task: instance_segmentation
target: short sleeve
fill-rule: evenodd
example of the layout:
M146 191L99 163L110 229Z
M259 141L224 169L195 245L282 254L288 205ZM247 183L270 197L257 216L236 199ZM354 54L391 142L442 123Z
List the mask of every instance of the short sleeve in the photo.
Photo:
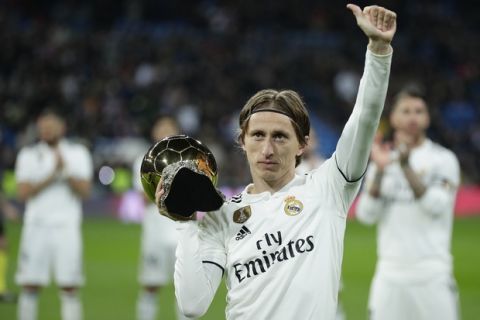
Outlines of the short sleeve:
M457 189L460 183L460 168L458 160L454 154L450 151L446 151L443 157L442 156L442 161L439 161L438 166L434 174L432 184L437 185L443 185L447 184L451 187Z
M419 204L423 207L425 211L432 215L436 216L444 214L450 214L454 207L456 194L460 181L460 169L458 161L456 157L453 153L449 152L442 157L442 161L439 162L431 181L427 187L425 194L419 199Z
M68 174L73 177L79 179L87 180L91 180L93 175L93 164L92 159L90 153L87 148L82 145L78 145L75 149L74 154L75 155L73 163L70 163L68 169Z
M17 183L24 183L32 182L32 177L35 176L33 172L30 172L33 170L33 166L30 164L31 158L32 153L27 149L23 149L19 152L15 165L15 176Z

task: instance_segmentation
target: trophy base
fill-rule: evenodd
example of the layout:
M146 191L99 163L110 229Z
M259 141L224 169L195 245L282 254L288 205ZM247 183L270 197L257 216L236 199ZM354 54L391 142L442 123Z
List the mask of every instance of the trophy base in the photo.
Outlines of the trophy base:
M224 201L224 197L214 186L211 180L207 176L195 172L187 168L181 168L176 174L172 182L170 191L164 202L168 212L173 216L178 216L179 220L187 220L191 218L196 211L200 211L207 212L217 210L221 207Z

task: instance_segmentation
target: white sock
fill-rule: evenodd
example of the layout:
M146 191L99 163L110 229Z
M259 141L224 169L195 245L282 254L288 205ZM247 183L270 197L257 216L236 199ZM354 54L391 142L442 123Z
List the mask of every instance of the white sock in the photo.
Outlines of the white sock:
M77 292L68 292L62 291L60 295L61 299L61 310L62 320L79 320L83 319L83 315L82 304L79 296Z
M158 310L157 297L158 299L158 292L152 292L144 290L140 293L137 303L137 320L154 320L157 314Z
M18 320L37 320L38 296L38 292L34 292L22 291L19 298L18 305Z

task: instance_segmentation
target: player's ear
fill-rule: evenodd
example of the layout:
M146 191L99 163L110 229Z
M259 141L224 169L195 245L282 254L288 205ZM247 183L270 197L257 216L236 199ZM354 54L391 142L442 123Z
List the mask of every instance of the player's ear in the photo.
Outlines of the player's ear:
M239 145L244 152L246 152L244 142L244 137L240 135L239 135L237 139L237 141Z
M308 145L310 138L309 136L305 136L305 143L300 143L299 145L299 149L297 153L296 152L296 156L301 156L305 151L308 146Z

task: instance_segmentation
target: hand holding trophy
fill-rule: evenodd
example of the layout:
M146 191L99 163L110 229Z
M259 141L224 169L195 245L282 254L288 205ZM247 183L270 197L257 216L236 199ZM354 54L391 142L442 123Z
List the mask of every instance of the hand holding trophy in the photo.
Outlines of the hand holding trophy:
M216 161L211 151L199 141L185 135L178 135L165 138L151 146L143 158L141 169L141 180L144 191L150 200L155 201L155 192L159 183L164 191L158 204L160 214L176 221L182 221L191 220L196 211L211 211L219 209L223 203L225 198L223 194L216 189L218 174Z

